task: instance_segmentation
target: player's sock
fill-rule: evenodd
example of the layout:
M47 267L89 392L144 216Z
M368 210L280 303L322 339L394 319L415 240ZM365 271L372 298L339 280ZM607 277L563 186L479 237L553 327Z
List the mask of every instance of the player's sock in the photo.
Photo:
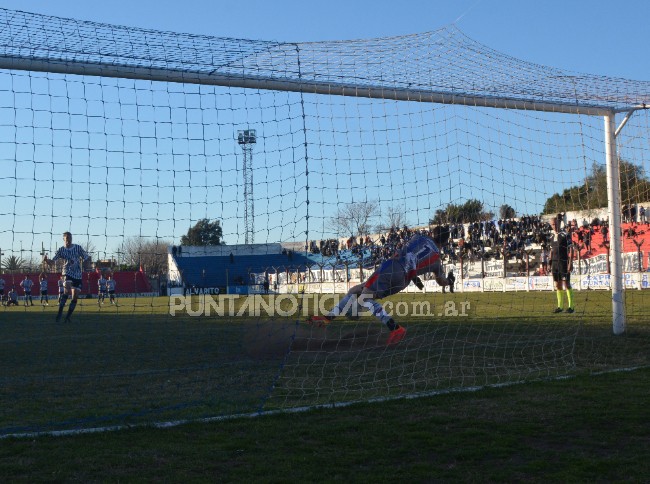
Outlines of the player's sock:
M342 298L336 306L329 312L327 316L336 317L342 315L340 314L345 314L351 310L352 304L356 304L356 298L353 294L348 294Z
M70 318L76 306L77 302L76 300L72 300L70 304L68 310L66 317L66 318Z
M557 303L557 307L559 308L563 308L563 304L562 291L560 290L556 290Z
M369 310L374 316L380 319L383 324L388 324L389 321L392 321L391 317L386 313L382 305L376 301L371 299L367 299L363 302L363 306Z
M60 297L59 302L58 314L57 318L60 318L62 314L63 310L68 298L68 295L65 294Z
M566 291L568 302L568 304L569 308L573 308L573 289L571 288L567 288Z

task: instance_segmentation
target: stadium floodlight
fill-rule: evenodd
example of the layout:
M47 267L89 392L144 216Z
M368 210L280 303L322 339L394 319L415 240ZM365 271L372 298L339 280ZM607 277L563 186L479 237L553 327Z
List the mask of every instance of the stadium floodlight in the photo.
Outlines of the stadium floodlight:
M253 146L256 142L256 130L252 129L248 129L238 131L237 140L243 151L243 162L242 166L244 195L244 217L245 239L245 244L253 244L255 232L254 213L253 175L253 168L252 164L253 158Z
M40 246L54 247L67 229L94 250L117 254L111 261L121 302L119 309L83 310L78 313L85 323L66 328L40 323L47 311L2 326L4 366L0 437L22 429L46 430L230 415L420 395L649 364L647 305L650 289L647 265L634 269L639 250L620 236L622 204L650 204L650 110L650 82L571 73L517 59L477 43L452 26L425 33L365 40L287 43L161 32L0 9L0 239L4 252L34 260ZM362 283L374 263L380 267L409 234L372 233L373 248L354 242L369 222L345 215L346 206L378 205L378 217L402 206L408 225L440 236L445 273L457 274L455 292L444 296L432 277L423 277L424 291L412 285L381 303L409 333L398 346L386 347L387 327L371 316L309 327L305 316L332 310L331 299ZM605 224L595 223L594 254L579 257L571 275L578 302L573 313L553 313L562 297L549 274L530 274L517 256L530 247L533 264L544 251L546 223L561 213L568 220L608 220L610 238L605 238ZM144 271L127 271L127 266L157 267L161 256L168 268L170 299L156 296ZM217 217L214 239L229 245L177 246L188 230ZM519 225L483 232L503 205L517 211ZM604 338L606 332L625 333L626 315L639 338ZM268 274L272 274L271 295L255 294ZM0 307L2 318L24 318L26 313ZM532 216L536 233L522 229L525 214ZM95 274L85 274L83 288L95 288ZM195 316L206 316L201 324L177 324ZM234 291L220 298L209 297L225 287ZM301 253L313 241L318 250ZM60 337L74 331L79 338Z

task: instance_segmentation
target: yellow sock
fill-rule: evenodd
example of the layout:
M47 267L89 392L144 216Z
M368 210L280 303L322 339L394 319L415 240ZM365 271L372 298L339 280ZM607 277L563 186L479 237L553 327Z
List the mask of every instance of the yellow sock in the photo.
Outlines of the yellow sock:
M560 290L556 290L557 302L557 307L559 308L563 308L563 304L562 291Z
M573 308L573 290L570 288L566 290L569 308Z

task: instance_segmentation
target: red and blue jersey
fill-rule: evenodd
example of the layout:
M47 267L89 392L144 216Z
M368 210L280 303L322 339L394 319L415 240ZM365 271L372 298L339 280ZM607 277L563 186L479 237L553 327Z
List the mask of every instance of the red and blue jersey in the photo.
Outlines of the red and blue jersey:
M421 234L416 234L401 248L399 255L399 259L405 268L406 276L406 280L410 280L417 275L423 274L431 271L431 267L440 260L440 252L433 240L429 237Z

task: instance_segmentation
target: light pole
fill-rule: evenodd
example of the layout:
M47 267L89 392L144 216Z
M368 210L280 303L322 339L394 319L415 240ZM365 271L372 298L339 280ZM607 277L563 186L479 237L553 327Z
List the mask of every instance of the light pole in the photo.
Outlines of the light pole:
M253 173L252 166L253 146L256 142L256 131L251 129L238 131L237 140L243 151L243 172L244 194L244 215L245 237L245 244L254 243L254 208L253 185Z

